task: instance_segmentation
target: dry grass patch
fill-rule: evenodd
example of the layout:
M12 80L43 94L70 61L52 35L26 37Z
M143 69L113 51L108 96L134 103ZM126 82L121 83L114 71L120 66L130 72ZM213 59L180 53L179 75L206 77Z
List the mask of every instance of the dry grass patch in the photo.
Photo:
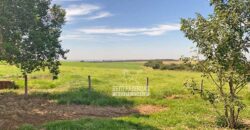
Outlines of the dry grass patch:
M172 96L167 96L164 98L169 99L183 99L191 97L187 95L170 95Z
M135 108L140 114L147 115L159 112L161 112L167 109L166 107L153 105L140 105Z

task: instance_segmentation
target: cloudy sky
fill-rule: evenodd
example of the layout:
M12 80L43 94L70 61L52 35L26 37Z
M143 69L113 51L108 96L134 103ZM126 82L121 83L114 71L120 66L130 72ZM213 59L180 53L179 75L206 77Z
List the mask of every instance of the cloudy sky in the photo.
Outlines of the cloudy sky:
M187 40L179 29L180 18L195 17L195 13L198 12L205 16L213 11L211 8L208 0L54 0L53 3L60 4L67 12L66 18L67 22L63 29L63 33L61 37L63 47L71 51L67 54L68 60L101 60L134 59L172 58L176 59L183 55L190 55L191 48L193 45L191 41Z

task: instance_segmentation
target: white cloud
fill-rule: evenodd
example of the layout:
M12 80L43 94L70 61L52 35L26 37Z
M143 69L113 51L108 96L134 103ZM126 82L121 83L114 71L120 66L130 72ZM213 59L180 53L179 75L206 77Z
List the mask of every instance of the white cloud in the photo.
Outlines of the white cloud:
M155 36L164 34L164 33L169 31L180 30L180 25L178 24L171 24L173 25L169 24L164 24L166 25L159 25L156 27L149 29L147 30L149 31L144 32L144 34L152 36Z
M63 33L60 38L60 40L91 40L95 39L95 36L91 35L84 35L80 33L74 33L66 32L68 33Z
M85 40L83 41L92 40L98 40L99 42L100 37L102 38L100 39L110 37L111 39L115 37L113 35L123 36L127 37L132 36L144 35L149 36L159 36L164 34L170 31L175 31L180 29L180 25L178 24L161 24L154 27L135 28L110 28L102 26L99 27L85 28L73 30L68 30L68 31L63 33L60 39L63 40ZM103 36L104 34L104 37L101 36Z
M161 35L167 32L172 31L178 30L180 29L180 25L178 24L163 24L155 27L141 28L115 28L101 27L87 28L79 29L79 31L85 34L112 34L128 36L140 35L157 36Z
M100 8L100 7L95 5L89 4L82 4L80 5L71 5L67 8L66 9L66 18L68 21L72 21L74 18L74 17L87 15L94 12L95 11L99 10Z
M68 40L81 39L82 38L81 35L77 34L66 34L61 36L61 40Z
M95 16L88 17L87 19L92 20L103 18L112 16L112 14L108 12L101 12L99 13Z
M95 20L93 19L98 19L111 16L113 15L111 13L106 11L102 11L102 8L101 7L97 5L91 4L81 3L83 4L75 5L70 5L70 6L66 8L66 20L69 21L78 20L76 19L83 18L80 16L88 17L85 19ZM98 15L93 15L96 14Z

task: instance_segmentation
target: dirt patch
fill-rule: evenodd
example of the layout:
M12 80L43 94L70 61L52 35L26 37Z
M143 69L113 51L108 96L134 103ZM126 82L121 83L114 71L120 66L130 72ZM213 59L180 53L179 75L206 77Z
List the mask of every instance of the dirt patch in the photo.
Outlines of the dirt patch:
M135 109L141 114L146 115L152 114L157 112L161 112L167 109L167 108L162 106L148 105L139 105L141 106L137 106Z
M167 96L164 98L169 99L179 99L188 98L188 96L186 95L170 95L172 96Z
M76 119L83 117L90 117L88 116L95 117L116 117L125 116L137 113L138 114L146 115L154 113L163 111L167 109L166 107L151 105L140 105L136 107L132 108L124 107L115 107L107 106L103 107L99 106L79 105L60 105L55 102L48 100L44 98L34 97L31 96L26 99L22 96L11 93L0 94L0 130L4 129L5 130L9 130L16 129L23 124L31 124L37 126L48 122L57 120Z
M242 123L246 128L250 128L250 120L248 119L244 119L243 118Z
M134 109L130 109L125 107L100 107L96 106L78 105L59 105L54 102L42 98L34 97L30 97L26 99L22 96L11 94L0 94L0 129L8 130L17 129L21 125L26 123L36 125L40 125L47 122L57 120L71 119L75 119L80 118L85 116L106 117L116 117L129 115L138 112Z

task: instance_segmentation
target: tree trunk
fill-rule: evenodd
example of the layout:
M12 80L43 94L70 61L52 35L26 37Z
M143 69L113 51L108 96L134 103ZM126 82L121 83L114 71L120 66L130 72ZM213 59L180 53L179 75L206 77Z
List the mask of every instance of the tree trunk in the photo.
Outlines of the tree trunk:
M2 30L0 27L0 52L2 52L3 43L3 39Z
M230 120L229 122L228 111L228 104L225 98L224 101L224 110L225 114L224 112L225 116L228 126L229 128L229 126L230 122L229 124Z
M28 79L27 74L24 75L25 85L25 97L29 96L28 95Z
M229 124L229 128L236 128L237 124L236 120L235 111L234 105L232 105L230 104L229 109L229 114L230 114L229 116L230 120L229 118L229 123L228 126ZM230 103L231 103L233 103L235 99L235 94L233 86L233 81L232 76L229 80L229 84L230 94Z
M229 128L236 128L236 124L237 124L235 117L234 106L231 106L230 109L230 121Z

